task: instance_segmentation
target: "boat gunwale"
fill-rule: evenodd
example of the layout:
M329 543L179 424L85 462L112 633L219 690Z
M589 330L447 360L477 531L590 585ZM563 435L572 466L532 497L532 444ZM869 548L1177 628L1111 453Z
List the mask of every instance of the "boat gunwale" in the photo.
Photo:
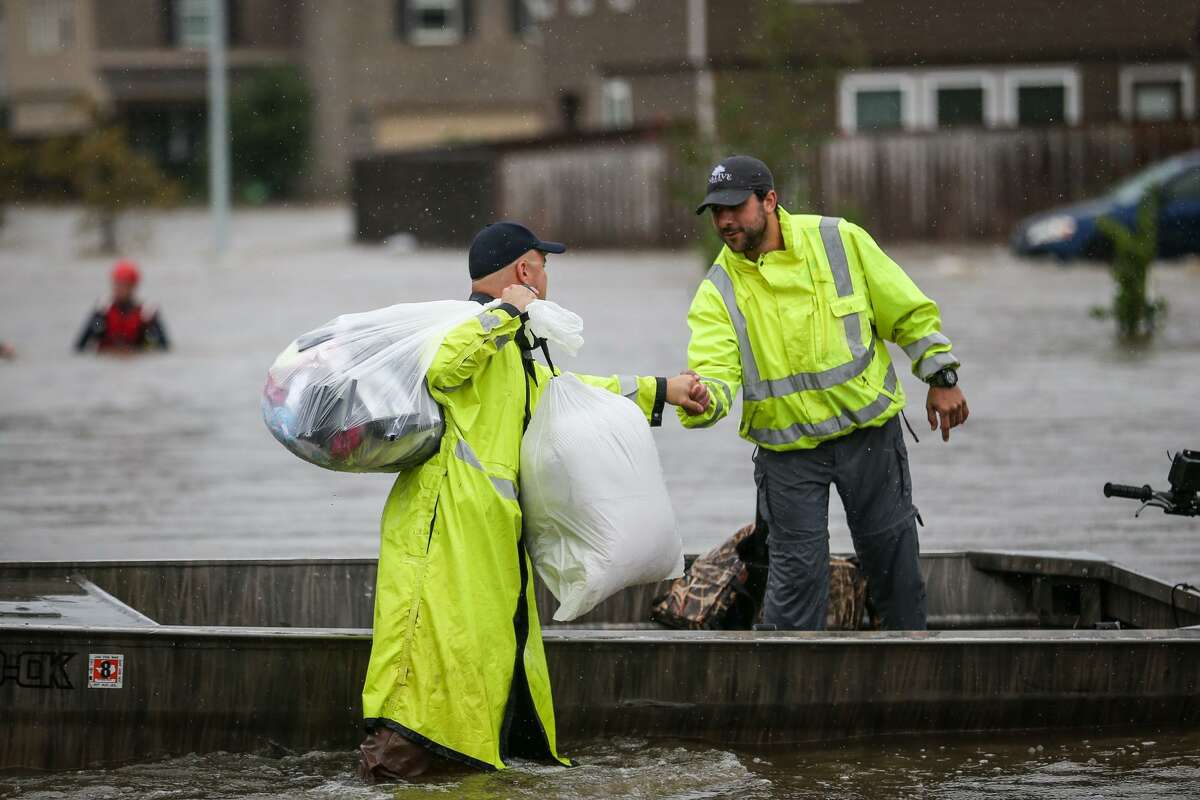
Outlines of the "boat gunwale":
M1165 642L1200 643L1200 628L1095 630L1089 629L1029 629L926 631L781 631L641 629L609 630L558 626L543 628L542 637L545 642L557 644L599 644L654 645L701 644L728 645L834 645L859 644L870 645L1025 644L1052 643L1058 645L1111 643L1115 642L1159 644ZM309 628L234 626L192 626L94 627L24 624L0 624L0 638L14 633L63 638L116 636L157 639L217 639L295 641L371 641L373 631L368 628Z

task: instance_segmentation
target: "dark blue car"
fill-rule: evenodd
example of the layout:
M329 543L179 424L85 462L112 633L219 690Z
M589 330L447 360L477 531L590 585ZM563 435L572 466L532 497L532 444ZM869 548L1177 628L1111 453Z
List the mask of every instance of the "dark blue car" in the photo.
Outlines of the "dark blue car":
M1039 213L1021 221L1011 237L1011 248L1019 255L1052 255L1063 261L1081 258L1107 260L1111 252L1111 243L1098 229L1097 220L1107 215L1132 228L1138 206L1148 191L1157 188L1163 190L1158 232L1159 258L1176 258L1183 255L1200 253L1200 149L1159 162L1128 178L1100 198Z

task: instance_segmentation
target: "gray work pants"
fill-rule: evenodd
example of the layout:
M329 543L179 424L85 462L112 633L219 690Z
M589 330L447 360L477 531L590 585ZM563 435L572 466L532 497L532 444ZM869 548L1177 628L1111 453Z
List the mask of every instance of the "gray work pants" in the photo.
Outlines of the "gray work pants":
M764 605L764 622L782 629L824 630L829 597L829 560L828 509L830 484L836 485L845 509L854 547L867 578L869 594L886 630L924 630L926 626L926 594L919 566L919 546L906 450L898 417L894 417L881 427L864 428L809 450L778 452L758 448L754 456L759 509L768 526L769 572Z

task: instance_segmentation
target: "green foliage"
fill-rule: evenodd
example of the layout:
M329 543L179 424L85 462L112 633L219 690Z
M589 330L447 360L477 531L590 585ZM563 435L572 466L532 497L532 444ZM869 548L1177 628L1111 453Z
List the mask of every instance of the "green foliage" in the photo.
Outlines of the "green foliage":
M836 79L841 70L864 64L866 51L856 28L838 8L765 0L754 0L745 4L745 27L737 31L758 59L756 64L718 75L716 82L717 142L705 142L698 131L680 142L676 154L683 173L675 194L694 204L699 198L708 169L720 158L733 153L753 155L767 163L774 175L781 205L793 212L805 212L813 201L820 147L836 124ZM702 250L705 267L722 245L707 215L700 215L696 241Z
M117 249L116 225L120 214L133 209L170 206L178 202L180 191L178 185L166 177L152 159L134 150L129 144L122 128L114 126L97 127L79 139L52 139L41 144L34 155L34 173L42 182L66 184L87 210L86 222L98 229L101 236L101 251L113 254Z
M1138 206L1134 230L1129 229L1115 219L1104 217L1098 221L1099 230L1113 243L1111 266L1116 291L1110 314L1117 322L1119 336L1126 341L1149 340L1153 334L1156 322L1166 311L1165 300L1149 302L1147 286L1150 267L1157 254L1157 224L1160 202L1157 192L1150 191Z
M288 197L293 193L309 150L312 98L306 81L299 71L289 66L260 70L235 87L230 100L232 170L236 188L242 197L252 202L261 202L273 197Z
M10 140L7 136L0 134L0 226L3 226L5 219L4 213L7 206L19 199L25 179L29 159L27 153Z

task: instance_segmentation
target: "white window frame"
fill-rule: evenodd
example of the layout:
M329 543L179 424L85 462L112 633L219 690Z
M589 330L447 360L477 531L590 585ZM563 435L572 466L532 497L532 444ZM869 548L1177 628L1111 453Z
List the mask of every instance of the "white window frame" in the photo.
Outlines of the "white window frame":
M850 72L842 75L839 84L839 126L845 133L852 134L858 132L856 94L861 91L899 91L901 95L901 130L912 130L918 127L920 118L918 106L919 99L918 80L912 74L899 72Z
M26 27L28 50L31 54L49 54L61 52L72 44L75 36L75 0L29 0L26 11L27 15Z
M923 89L923 106L918 115L923 127L934 129L941 129L939 118L937 96L939 89L981 89L983 94L983 116L982 125L986 128L993 128L1000 122L1000 103L999 80L995 71L973 70L947 70L924 73L921 77Z
M631 128L634 123L633 96L631 83L627 80L622 78L608 78L603 81L601 88L601 125L607 129L624 129Z
M1021 87L1051 87L1062 86L1064 90L1064 122L1069 125L1076 125L1080 122L1082 108L1079 71L1076 67L1056 66L1004 70L1003 75L1004 90L1001 111L1001 123L1013 126L1019 126L1018 96Z
M405 21L406 40L410 44L421 46L445 46L460 44L464 36L463 0L409 0L405 5L405 11L408 17ZM427 8L439 8L446 11L450 24L440 29L422 28L418 25L419 12Z
M1182 63L1170 64L1146 64L1128 65L1121 67L1119 75L1119 106L1121 118L1129 123L1135 121L1135 87L1137 83L1148 82L1168 82L1177 81L1180 85L1180 112L1183 119L1193 119L1195 115L1194 71L1191 65Z

